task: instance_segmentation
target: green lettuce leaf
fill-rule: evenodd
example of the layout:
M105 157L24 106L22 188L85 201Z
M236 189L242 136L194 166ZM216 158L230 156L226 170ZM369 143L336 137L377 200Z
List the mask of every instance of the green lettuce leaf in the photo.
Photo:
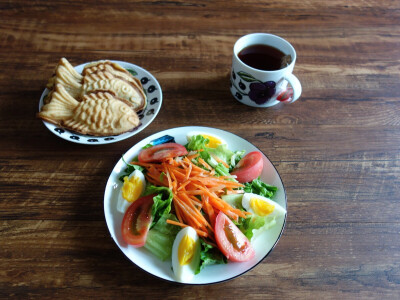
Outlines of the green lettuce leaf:
M224 161L228 166L229 164L229 171L233 171L232 170L244 155L245 151L236 151L234 152L230 150L226 144L223 144L214 149L210 148L208 150L210 153L216 156L220 159Z
M124 157L122 155L122 159L125 164L126 164L126 168L124 170L122 174L119 178L120 181L123 182L124 182L123 178L126 176L128 176L133 172L136 170L144 171L144 168L140 166L131 164L125 161ZM136 156L132 161L138 161Z
M152 194L157 194L153 198L154 203L152 207L152 213L153 221L150 228L152 228L164 214L170 213L171 209L173 195L171 190L166 187L157 187L151 184L147 184L144 194L144 196Z
M209 141L209 140L200 135L195 135L190 138L189 142L186 146L187 150L190 151L194 151L199 150L206 149L206 143L210 142Z
M229 204L233 207L242 210L244 210L242 204L242 202L243 194L230 194L228 195L222 195L221 198L223 200Z
M255 179L251 182L247 183L245 183L244 191L247 193L252 193L260 195L267 198L273 198L276 193L278 189L276 186L274 186L267 184L259 179Z
M226 264L227 262L227 258L222 254L218 248L216 248L200 239L201 246L200 259L200 263L195 273L196 274L200 273L201 270L205 267L209 265L218 264Z
M159 187L149 184L147 184L144 195L156 194L153 198L152 215L153 220L146 240L145 248L162 260L165 260L171 256L172 248L175 238L180 229L178 226L173 225L166 223L167 218L176 221L177 221L176 215L170 214L173 196L172 191L166 187Z
M272 227L276 224L276 222L275 218L258 216L253 214L252 216L245 218L240 218L238 222L236 224L238 227L243 233L250 241L256 236L260 233Z
M263 231L268 229L276 224L275 218L267 217L269 216L263 217L253 214L246 218L239 218L238 222L234 222L247 238L250 240L258 234ZM232 194L230 195L223 195L221 198L233 207L241 210L245 210L242 205L242 200L243 194Z
M179 232L180 228L177 226L166 223L167 219L178 221L175 215L167 213L164 213L160 218L154 226L149 230L146 241L146 244L143 246L151 252L161 260L164 261L170 257L171 257L173 244L177 234Z
M222 163L218 163L214 168L215 170L217 175L224 176L228 176L230 175L229 170L229 169L225 167ZM233 178L232 179L233 181Z
M200 152L200 157L206 161L209 165L216 169L218 175L229 175L229 173L244 155L245 151L238 151L234 152L230 150L226 144L219 145L215 148L206 147L206 145L210 140L200 135L195 135L190 138L189 142L186 146L188 151L204 150ZM230 168L226 168L222 163L218 163L214 157L218 157L218 158L226 163Z

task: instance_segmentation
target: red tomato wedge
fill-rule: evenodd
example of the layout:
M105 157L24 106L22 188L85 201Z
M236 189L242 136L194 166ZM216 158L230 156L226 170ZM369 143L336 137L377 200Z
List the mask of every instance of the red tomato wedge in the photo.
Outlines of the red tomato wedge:
M241 183L249 182L259 177L262 171L263 167L263 162L262 153L255 151L249 153L241 159L234 169L230 174L238 176L236 179Z
M255 252L250 242L247 238L239 229L223 212L219 212L216 219L215 230L215 236L217 244L221 252L230 260L236 262L241 262L248 261L254 257Z
M122 236L125 242L136 247L142 247L146 242L147 235L151 224L152 220L151 212L153 204L153 199L154 195L148 195L138 199L129 206L124 216L121 227Z
M138 158L139 162L143 162L147 163L152 162L159 162L163 160L163 159L186 155L188 152L185 147L179 144L175 143L167 143L158 145L142 150L139 154Z

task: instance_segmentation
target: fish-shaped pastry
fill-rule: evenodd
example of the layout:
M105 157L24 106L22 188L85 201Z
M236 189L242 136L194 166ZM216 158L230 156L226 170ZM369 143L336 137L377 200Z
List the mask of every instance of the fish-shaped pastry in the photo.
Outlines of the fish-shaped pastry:
M132 75L129 71L125 69L117 63L106 60L101 60L86 64L82 72L83 76L86 76L90 74L102 72L107 72L111 73L115 77L120 78L130 83L134 86L136 90L139 95L136 99L136 103L142 103L138 105L139 110L144 108L147 103L147 98L142 85L139 79Z
M135 111L140 111L146 106L147 100L140 81L133 76L127 71L117 64L113 63L105 63L97 64L96 62L89 64L90 68L84 69L84 75L79 74L65 58L62 58L55 69L55 75L48 81L47 88L51 90L50 94L44 101L45 104L49 103L53 89L56 84L61 84L72 97L79 101L87 94L96 91L110 92L117 97L129 101L132 105Z
M138 88L142 89L142 86L140 80L132 75L131 73L116 63L108 60L101 60L99 61L93 62L86 65L85 66L82 72L82 73L85 77L85 75L95 73L99 71L107 71L111 73L116 77L118 77L134 84L137 85ZM144 97L145 95L143 91Z
M38 114L39 118L62 127L84 134L98 136L102 136L117 135L126 132L131 131L138 126L140 122L137 114L129 103L116 97L110 93L106 92L100 92L90 93L82 97L81 103L72 97L61 84L56 84L49 103L43 106L41 110Z
M53 76L49 79L46 86L49 90L53 90L56 84L60 84L63 85L70 95L76 99L80 97L82 93L82 88L83 76L76 71L73 66L69 63L67 59L61 58L55 69ZM49 102L51 98L51 95L44 100L45 104Z
M135 85L119 77L115 77L113 73L106 71L98 71L94 73L89 73L84 76L83 81L82 91L82 95L92 92L97 91L108 91L112 93L117 97L129 101L133 106L135 111L140 111L145 107L146 103L146 99L143 95L143 89L139 88Z

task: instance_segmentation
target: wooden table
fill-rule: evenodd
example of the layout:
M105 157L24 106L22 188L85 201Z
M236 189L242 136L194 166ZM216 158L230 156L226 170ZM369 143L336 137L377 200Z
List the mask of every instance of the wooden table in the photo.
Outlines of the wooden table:
M0 133L0 298L75 299L95 298L172 299L222 298L265 299L395 299L400 297L400 105L399 62L400 2L396 1L152 1L72 1L56 2L24 1L0 1ZM234 280L210 286L184 286L162 281L140 270L121 253L108 232L103 213L103 195L108 176L121 155L143 138L164 129L188 125L209 126L226 130L245 138L264 152L277 168L287 189L288 215L284 233L273 252L256 268ZM150 71L161 84L164 97L161 110L153 123L135 136L117 143L98 146L81 145L60 139L35 118L41 93L60 57L66 57L74 65L107 58L135 63ZM237 38L250 32L268 32L284 37L296 47L298 58L294 72L302 83L303 93L299 101L266 109L247 107L233 99L229 91L229 76L233 45Z

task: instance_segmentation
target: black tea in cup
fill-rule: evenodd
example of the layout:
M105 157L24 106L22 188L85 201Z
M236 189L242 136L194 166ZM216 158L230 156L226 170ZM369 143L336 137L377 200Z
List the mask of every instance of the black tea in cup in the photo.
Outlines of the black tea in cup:
M239 59L244 63L249 66L253 68L265 71L274 71L282 69L291 64L291 55L286 55L280 50L271 46L262 44L256 44L243 48L238 54Z

